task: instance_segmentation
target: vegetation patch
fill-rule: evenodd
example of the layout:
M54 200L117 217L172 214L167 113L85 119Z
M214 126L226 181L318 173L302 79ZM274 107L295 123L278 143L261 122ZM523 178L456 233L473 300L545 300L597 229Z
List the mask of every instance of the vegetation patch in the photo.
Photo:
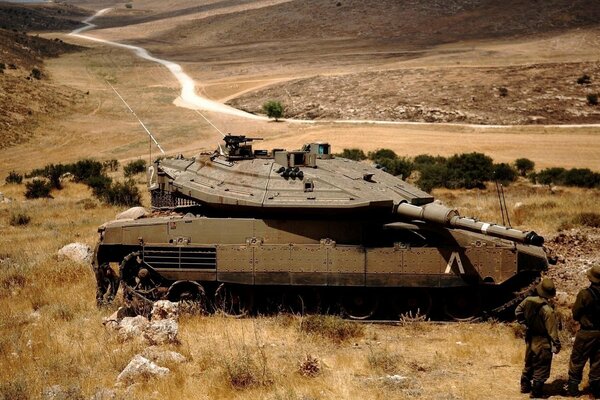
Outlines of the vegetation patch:
M129 178L137 174L144 173L146 170L146 161L141 159L133 161L132 161L125 165L123 169L125 178Z
M23 180L23 175L13 170L14 171L9 172L8 176L4 179L7 184L21 184Z
M10 216L9 220L9 224L12 226L23 226L27 225L31 221L31 217L24 211L19 210L17 211L13 211Z
M364 336L365 329L363 325L345 320L337 316L329 315L309 315L311 316L304 317L300 326L300 331L304 333L320 336L324 338L332 340L333 342L340 343L352 339Z

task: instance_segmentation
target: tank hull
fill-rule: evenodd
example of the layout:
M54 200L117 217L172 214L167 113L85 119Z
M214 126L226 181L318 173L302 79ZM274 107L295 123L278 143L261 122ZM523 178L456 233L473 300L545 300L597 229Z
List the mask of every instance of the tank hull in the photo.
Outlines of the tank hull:
M112 262L120 264L122 279L131 286L135 285L135 276L140 268L147 268L155 277L154 281L166 289L177 282L196 282L204 288L210 298L221 284L247 289L265 295L270 292L314 288L322 298L344 291L372 290L369 296L412 289L425 289L435 294L447 290L486 291L501 299L498 290L508 293L534 278L548 266L542 247L523 245L458 229L438 228L434 230L385 229L381 221L229 218L188 217L149 218L133 221L113 221L100 228L101 240L96 250L97 264ZM132 253L136 254L138 263L124 263L123 258Z

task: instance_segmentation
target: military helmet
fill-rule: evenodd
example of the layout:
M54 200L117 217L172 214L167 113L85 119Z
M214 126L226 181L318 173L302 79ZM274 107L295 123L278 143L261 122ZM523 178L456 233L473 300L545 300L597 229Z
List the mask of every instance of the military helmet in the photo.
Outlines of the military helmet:
M556 294L556 289L554 284L552 280L548 278L543 278L541 282L537 285L536 290L537 294L541 297L546 298L551 298L555 296Z
M143 279L147 278L149 274L149 273L148 269L144 268L141 268L138 272L138 278Z
M593 283L600 283L600 265L595 265L587 271L587 276L589 280Z

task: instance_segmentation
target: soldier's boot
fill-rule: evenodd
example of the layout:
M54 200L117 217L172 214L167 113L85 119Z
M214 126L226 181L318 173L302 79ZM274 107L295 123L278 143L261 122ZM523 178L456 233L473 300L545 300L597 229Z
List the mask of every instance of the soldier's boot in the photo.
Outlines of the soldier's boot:
M531 391L531 380L524 376L522 376L520 382L520 392L523 393L530 393Z
M544 383L543 382L535 381L535 379L532 383L531 389L530 398L541 399L547 398L548 397L544 395L543 390Z
M577 382L573 380L569 380L566 387L566 391L568 396L573 397L579 397L581 393L580 394L579 387L579 382Z

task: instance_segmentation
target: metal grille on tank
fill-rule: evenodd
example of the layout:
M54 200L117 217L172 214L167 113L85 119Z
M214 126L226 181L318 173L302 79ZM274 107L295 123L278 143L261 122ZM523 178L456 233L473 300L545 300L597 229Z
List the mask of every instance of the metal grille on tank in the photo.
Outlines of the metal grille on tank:
M177 269L212 269L216 268L216 249L213 247L198 248L184 247L144 247L143 252L143 261L155 269Z
M199 205L199 203L192 199L177 196L171 192L164 191L160 190L155 190L151 192L151 203L153 207L160 208L166 207L168 208L182 206L192 206Z

